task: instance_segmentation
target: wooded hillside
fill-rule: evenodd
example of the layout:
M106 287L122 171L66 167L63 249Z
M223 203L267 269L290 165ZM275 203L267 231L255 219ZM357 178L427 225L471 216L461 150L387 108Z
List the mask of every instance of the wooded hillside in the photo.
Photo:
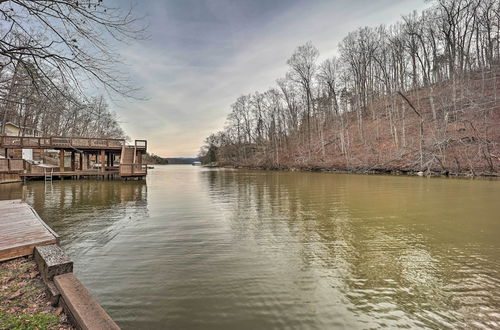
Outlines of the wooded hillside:
M498 97L500 90L500 2L493 0L434 0L430 8L419 14L415 12L402 18L400 22L390 26L364 27L348 34L338 46L338 55L318 63L319 51L310 43L298 47L288 60L289 70L284 78L278 79L276 86L266 91L241 96L232 106L224 130L208 137L200 153L204 161L241 166L269 168L331 169L353 171L426 171L467 174L498 174L500 163L500 103Z

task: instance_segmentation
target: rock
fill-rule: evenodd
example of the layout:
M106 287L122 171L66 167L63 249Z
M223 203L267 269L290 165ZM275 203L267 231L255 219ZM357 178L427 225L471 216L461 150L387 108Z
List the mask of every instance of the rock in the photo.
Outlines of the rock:
M50 245L39 246L35 247L34 255L40 273L42 277L45 282L52 280L54 276L73 272L73 263L60 247L54 244Z

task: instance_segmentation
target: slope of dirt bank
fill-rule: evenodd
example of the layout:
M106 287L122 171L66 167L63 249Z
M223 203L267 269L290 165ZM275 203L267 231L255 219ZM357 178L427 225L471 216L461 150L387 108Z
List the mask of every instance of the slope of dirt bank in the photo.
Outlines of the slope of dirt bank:
M381 173L394 172L413 173L418 171L456 175L481 176L498 176L500 172L500 67L488 71L465 74L454 82L449 81L429 87L376 99L359 112L353 111L327 121L321 121L313 117L310 126L315 128L308 142L308 132L304 131L295 132L284 138L278 147L269 145L244 145L246 157L233 156L244 154L234 146L220 148L218 164L239 167L270 169L326 170L353 172L376 172Z

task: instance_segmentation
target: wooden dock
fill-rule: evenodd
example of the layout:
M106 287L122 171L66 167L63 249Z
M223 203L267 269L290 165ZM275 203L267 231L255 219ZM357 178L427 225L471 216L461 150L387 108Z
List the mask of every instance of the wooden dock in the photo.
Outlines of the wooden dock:
M53 230L48 227L33 209L30 205L19 200L10 200L6 201L0 201L0 261L6 260L28 255L32 255L34 247L40 245L55 244L59 244L59 236Z
M92 177L142 178L147 175L147 165L142 162L147 150L147 140L135 140L133 145L127 145L125 140L121 139L67 137L30 137L0 136L0 182L15 182L28 179L54 177L60 178L69 177L77 179L81 177Z

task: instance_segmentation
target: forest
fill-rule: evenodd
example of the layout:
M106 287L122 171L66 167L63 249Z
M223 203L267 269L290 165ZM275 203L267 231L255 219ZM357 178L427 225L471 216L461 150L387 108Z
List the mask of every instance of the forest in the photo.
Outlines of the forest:
M6 123L12 123L20 128L19 135L23 136L29 132L36 131L39 136L64 136L124 138L125 134L120 125L117 115L110 110L107 100L115 96L133 97L135 88L131 86L125 73L120 70L121 59L112 45L117 43L143 38L143 28L138 18L134 17L130 11L112 7L100 0L72 1L56 1L52 0L34 1L23 0L9 1L0 1L0 134L4 134Z
M475 175L498 175L500 162L500 103L498 99L500 85L500 2L496 0L433 0L425 11L406 14L396 24L360 28L348 34L338 45L336 56L320 60L320 52L310 41L298 47L287 60L288 72L276 81L276 85L265 91L241 95L231 106L224 129L209 136L199 154L204 163L241 167L273 169L332 170L355 172L418 172Z

